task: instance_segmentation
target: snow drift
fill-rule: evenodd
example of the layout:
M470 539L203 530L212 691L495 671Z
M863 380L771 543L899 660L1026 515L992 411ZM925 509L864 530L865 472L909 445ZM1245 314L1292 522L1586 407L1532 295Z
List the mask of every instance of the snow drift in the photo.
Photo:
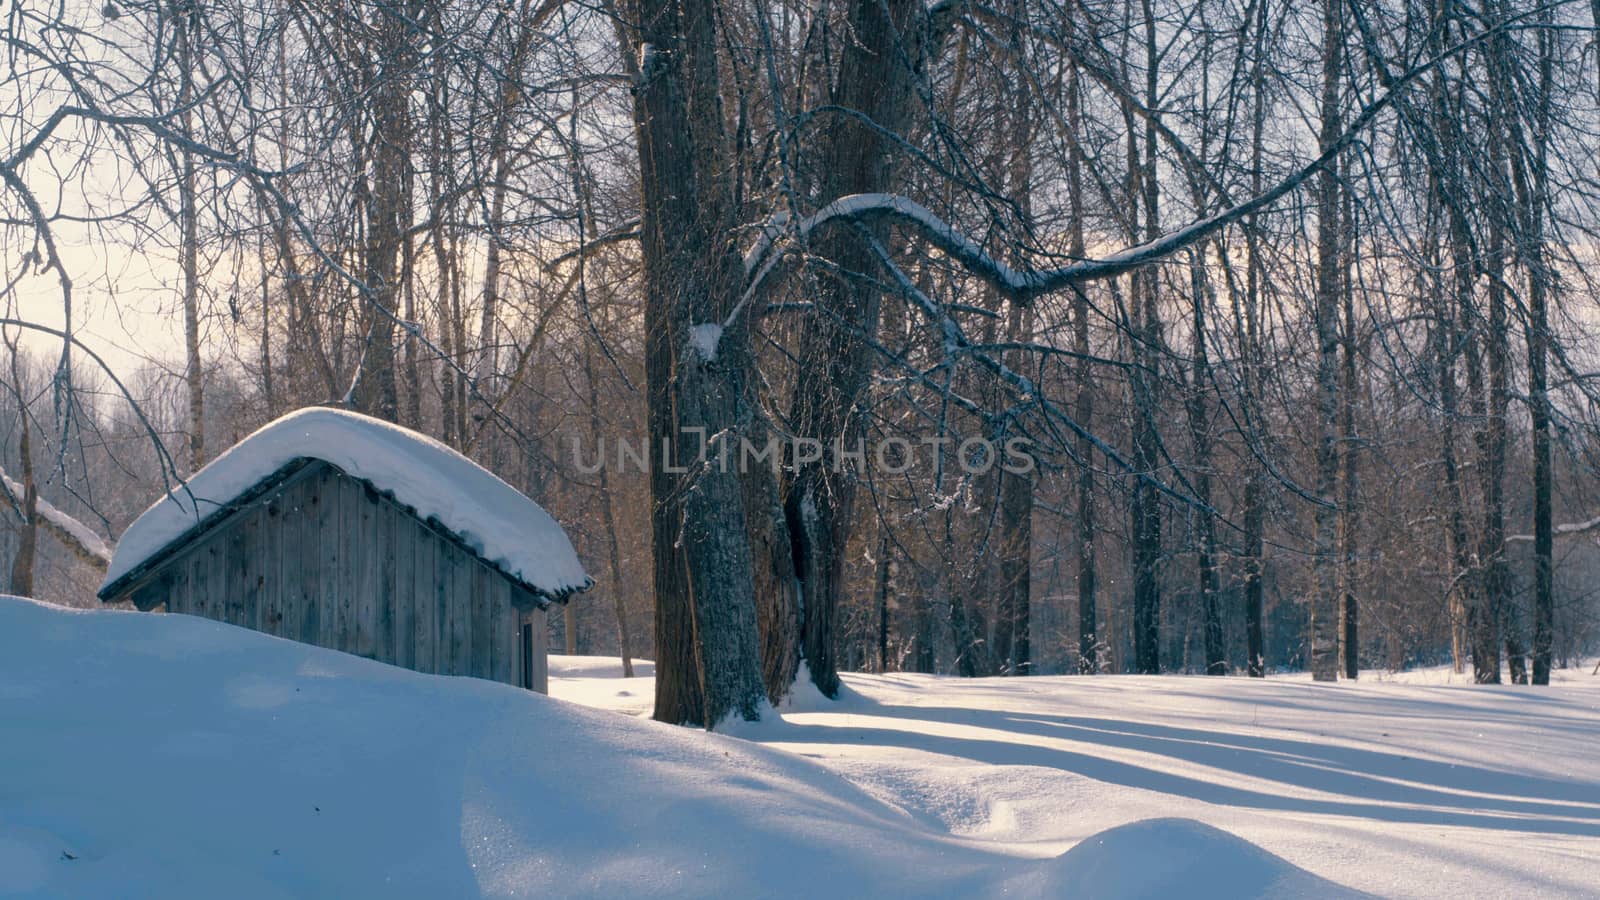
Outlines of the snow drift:
M1337 896L1346 892L1240 840L1195 823L1164 821L1112 831L1066 855L1042 860L1001 853L934 829L816 764L783 750L580 707L487 681L424 675L188 616L66 610L8 597L0 600L0 722L0 894L85 897L514 896L1070 896L1137 897L1181 881L1188 897ZM1141 862L1151 852L1165 860L1154 868Z

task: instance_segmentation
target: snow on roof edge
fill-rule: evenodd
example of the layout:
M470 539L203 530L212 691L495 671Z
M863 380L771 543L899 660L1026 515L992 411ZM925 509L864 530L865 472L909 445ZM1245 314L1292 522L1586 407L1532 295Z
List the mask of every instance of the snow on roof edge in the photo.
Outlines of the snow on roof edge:
M86 524L55 506L41 496L36 499L39 514L53 523L80 543L85 551L94 556L108 562L111 558L111 550L103 538ZM6 488L20 502L25 494L23 485L11 479L4 470L0 468L0 481Z
M98 592L102 597L147 563L207 523L212 516L297 459L321 460L392 495L422 519L435 521L490 565L556 601L593 586L563 528L542 507L478 464L436 440L387 422L344 410L310 406L288 414L255 431L152 504L122 535Z

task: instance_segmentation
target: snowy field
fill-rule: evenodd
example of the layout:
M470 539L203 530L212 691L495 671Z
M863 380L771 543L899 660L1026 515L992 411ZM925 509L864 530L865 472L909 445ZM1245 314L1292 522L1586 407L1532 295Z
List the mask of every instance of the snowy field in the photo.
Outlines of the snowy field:
M0 598L0 895L56 897L879 896L1220 897L1583 897L1600 890L1600 678L1568 669L1550 690L1415 683L1408 677L1323 686L1308 681L1132 677L963 680L906 675L846 677L849 695L839 704L803 697L776 720L720 737L631 717L651 703L650 666L623 680L615 660L552 657L552 700L490 682L426 676L196 618L105 611L76 612Z

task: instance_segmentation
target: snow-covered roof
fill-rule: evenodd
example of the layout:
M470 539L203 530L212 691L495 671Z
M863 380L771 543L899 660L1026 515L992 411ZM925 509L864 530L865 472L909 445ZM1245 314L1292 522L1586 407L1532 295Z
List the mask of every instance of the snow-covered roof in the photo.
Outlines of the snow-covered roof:
M563 529L543 508L489 471L439 441L387 422L335 408L310 407L285 415L243 439L151 506L121 535L101 589L100 594L206 522L207 518L298 459L319 459L388 493L423 519L433 519L490 564L540 592L558 598L592 585Z

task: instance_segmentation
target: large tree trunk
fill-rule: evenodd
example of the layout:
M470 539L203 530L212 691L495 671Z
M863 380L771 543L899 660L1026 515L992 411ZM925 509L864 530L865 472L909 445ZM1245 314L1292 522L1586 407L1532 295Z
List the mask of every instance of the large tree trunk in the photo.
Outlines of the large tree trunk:
M709 0L643 0L636 53L641 71L635 94L635 122L641 166L641 224L649 350L652 449L664 452L652 480L657 557L681 555L684 580L658 578L658 620L657 719L715 727L730 717L757 720L766 694L761 676L750 545L737 460L745 375L750 365L746 319L729 322L743 290L743 270L734 240L719 107L715 7ZM697 434L708 441L703 461L697 447L682 446ZM697 682L701 703L698 716L691 705ZM718 337L703 340L707 328Z
M696 639L683 554L677 539L682 516L682 498L677 490L677 478L664 463L668 453L661 448L674 444L674 421L671 392L672 369L671 334L665 323L671 312L672 297L668 285L647 280L645 312L647 427L649 437L652 557L653 561L654 623L656 662L655 720L678 724L704 724L704 699L695 644ZM646 266L652 251L645 249Z
M802 654L813 683L829 698L838 694L836 619L844 578L843 556L853 523L854 473L829 465L825 459L799 464L785 492L786 519L794 540L794 571L800 582ZM869 339L877 330L880 294L876 286L848 279L824 281L814 300L818 313L807 321L801 337L799 359L803 375L797 382L790 418L795 434L831 445L837 440L852 448L862 435L856 408L870 370ZM915 107L911 97L916 74L925 44L925 6L918 0L856 0L850 6L850 37L842 52L833 103L862 112L888 133L903 133ZM880 131L854 118L838 119L822 152L823 199L890 189L895 147ZM871 251L855 232L845 229L818 242L821 252L848 271L869 272L876 266Z

